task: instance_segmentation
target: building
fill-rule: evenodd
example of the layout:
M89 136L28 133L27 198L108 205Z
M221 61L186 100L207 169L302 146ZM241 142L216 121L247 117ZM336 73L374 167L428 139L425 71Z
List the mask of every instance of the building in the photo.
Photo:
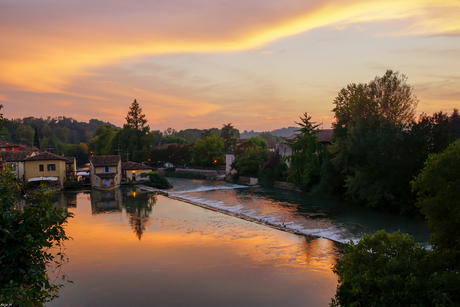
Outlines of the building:
M113 189L119 187L121 183L122 170L121 167L121 159L119 155L111 155L107 156L90 156L90 171L91 187L99 189Z
M289 144L295 142L295 138L298 134L294 134L290 136L285 138L285 142L279 143L277 146L280 156L285 157L292 155L292 150ZM333 129L324 129L317 132L316 135L319 141L323 146L328 147L331 143L332 136L333 132ZM288 166L290 165L289 161L287 161Z
M20 146L17 144L12 143L8 141L2 140L0 140L0 151L18 151L20 150Z
M236 170L232 169L231 166L235 158L234 153L226 153L226 173L227 175L231 174L236 173Z
M140 163L134 162L123 162L121 163L122 171L122 176L123 178L127 178L133 181L138 181L143 177L139 176L144 173L146 174L147 173L151 172L153 168Z
M33 155L35 155L35 153L30 151L0 151L0 155L1 159L4 163L4 167L11 167L11 170L14 174L16 179L20 180L22 183L24 180L24 162L23 160Z
M68 157L66 161L66 180L69 181L75 181L76 179L76 159L73 157Z
M42 152L24 159L24 181L27 187L32 187L37 186L41 183L45 181L48 185L63 188L66 177L66 158L49 152Z

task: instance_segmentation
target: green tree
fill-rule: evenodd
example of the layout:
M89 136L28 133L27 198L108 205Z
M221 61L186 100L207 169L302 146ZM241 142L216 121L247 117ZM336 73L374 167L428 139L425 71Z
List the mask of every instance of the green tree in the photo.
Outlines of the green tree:
M333 270L339 277L339 283L335 297L332 301L331 306L389 306L454 306L458 304L460 297L460 281L458 270L446 264L441 253L437 251L428 251L420 245L414 243L413 237L399 232L392 234L388 234L384 231L379 231L373 236L366 235L356 244L351 241L345 245L345 252L342 258L338 260Z
M65 150L65 156L68 157L75 157L77 165L82 165L89 162L88 153L88 146L84 143L77 144L79 145L73 144L69 145Z
M269 158L269 151L267 142L263 139L259 137L252 137L239 144L236 149L235 154L234 167L239 175L257 176L261 167Z
M410 127L414 121L414 113L418 100L412 93L412 88L407 82L407 78L399 73L388 70L382 77L378 77L366 84L352 84L341 90L334 101L335 122L333 124L334 132L332 145L329 150L333 156L332 161L336 170L342 174L347 195L357 202L387 210L396 210L414 212L415 207L413 203L406 208L401 208L406 199L399 198L402 194L409 195L410 191L409 182L414 170L400 164L407 158L404 154L409 150L404 145L404 141L408 141L407 135ZM404 177L397 173L403 171Z
M304 117L300 117L301 122L296 122L296 124L300 126L299 133L294 137L294 142L288 144L292 150L292 154L286 158L290 164L290 168L291 172L287 179L289 181L304 189L318 183L320 178L322 158L324 154L324 148L316 135L319 125L316 125L315 122L311 122L311 117L309 117L307 113L304 113Z
M147 122L147 119L145 118L145 114L142 113L142 109L135 99L130 108L126 118L127 124L129 126L135 130L142 130Z
M127 115L126 119L127 123L123 127L117 134L112 143L112 151L120 150L127 153L127 160L136 161L138 162L147 161L149 153L155 142L155 136L150 131L149 126L146 126L147 120L136 100L134 100Z
M279 153L278 149L274 152L270 152L268 160L264 163L259 171L259 183L263 186L273 187L275 181L283 181L287 180L286 175L288 168L287 164L283 161Z
M15 132L16 138L19 143L23 143L23 141L26 145L30 146L32 143L34 135L34 131L31 127L27 126L21 124L21 125L18 126Z
M221 136L224 140L224 149L225 153L234 151L239 137L239 131L232 126L230 122L229 124L224 124L222 129L221 132Z
M42 188L36 196L36 202L23 208L18 208L17 202L21 200L21 192L17 182L11 172L1 172L0 178L0 304L11 304L15 306L40 306L58 296L58 291L62 284L52 284L46 270L48 264L54 263L57 268L65 258L61 250L56 260L50 250L54 248L61 248L63 242L68 239L63 228L71 214L62 208L53 208L50 199L53 192Z
M275 142L276 138L271 132L265 131L267 132L262 132L259 134L259 138L260 137L266 140L274 140Z
M107 124L103 124L96 129L95 133L89 142L88 148L91 153L95 155L111 155L115 154L113 147L114 142L116 141L117 129Z
M167 189L172 188L172 186L170 182L166 179L164 175L158 172L154 171L147 173L147 177L148 176L150 181L149 185L156 188L163 189Z
M458 193L460 190L460 177L458 172L460 163L460 140L457 140L449 145L446 150L440 153L430 155L425 163L425 167L412 183L412 188L417 192L418 200L417 204L421 211L426 216L430 228L434 231L431 237L432 242L437 248L454 249L460 252L460 200Z
M36 127L35 126L34 142L33 146L39 148L40 148L40 140L38 132L38 128Z
M225 157L223 153L224 143L223 139L214 135L204 138L198 142L190 148L192 160L195 165L208 166L216 166L223 163Z

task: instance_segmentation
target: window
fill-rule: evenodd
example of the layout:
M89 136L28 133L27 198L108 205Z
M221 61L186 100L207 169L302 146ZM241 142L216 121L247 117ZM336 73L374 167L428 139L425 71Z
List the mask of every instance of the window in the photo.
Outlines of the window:
M104 167L104 172L106 173L110 172L110 167Z
M56 169L55 168L55 164L48 164L47 166L47 170L50 171L55 171Z
M45 165L41 164L39 166L39 171L42 172L44 171L44 166Z

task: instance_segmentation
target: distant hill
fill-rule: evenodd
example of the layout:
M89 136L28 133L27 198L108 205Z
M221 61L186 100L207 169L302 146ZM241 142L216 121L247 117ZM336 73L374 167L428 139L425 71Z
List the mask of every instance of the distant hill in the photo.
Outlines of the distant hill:
M298 127L283 127L285 128L275 129L277 130L268 131L273 135L279 137L287 137L292 135L300 128ZM262 132L256 132L253 130L249 131L245 130L242 134L241 132L240 138L245 139L256 136L259 136ZM263 131L263 132L267 132L267 131Z

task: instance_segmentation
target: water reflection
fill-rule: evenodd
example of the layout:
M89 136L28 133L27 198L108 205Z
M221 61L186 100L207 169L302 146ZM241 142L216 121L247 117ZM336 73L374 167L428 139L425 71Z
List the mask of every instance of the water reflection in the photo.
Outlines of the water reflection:
M121 213L122 209L122 204L121 189L116 189L114 190L108 191L92 190L90 195L92 212L93 214L110 213Z
M430 231L425 220L376 210L371 208L365 208L337 200L306 196L306 194L292 191L259 187L243 187L224 182L211 182L202 180L188 181L183 179L171 178L174 184L173 190L168 192L173 196L212 207L232 212L267 223L305 234L318 236L341 242L351 240L357 240L367 234L373 234L378 230L385 229L388 233L399 231L413 235L417 243L426 245L429 241Z
M310 240L301 236L289 234L161 196L157 196L134 188L121 188L121 194L82 193L77 195L77 207L69 208L75 215L66 228L66 232L74 239L66 244L66 253L70 260L62 269L74 283L62 289L59 298L46 306L245 306L327 306L335 291L337 280L331 269L339 252L337 244L325 239ZM118 208L115 212L109 208Z
M150 225L149 218L152 212L152 209L156 202L157 198L156 194L154 194L140 190L139 188L130 188L123 190L123 206L126 210L126 213L129 218L129 222L139 240L141 240L142 236L145 231L146 227Z

